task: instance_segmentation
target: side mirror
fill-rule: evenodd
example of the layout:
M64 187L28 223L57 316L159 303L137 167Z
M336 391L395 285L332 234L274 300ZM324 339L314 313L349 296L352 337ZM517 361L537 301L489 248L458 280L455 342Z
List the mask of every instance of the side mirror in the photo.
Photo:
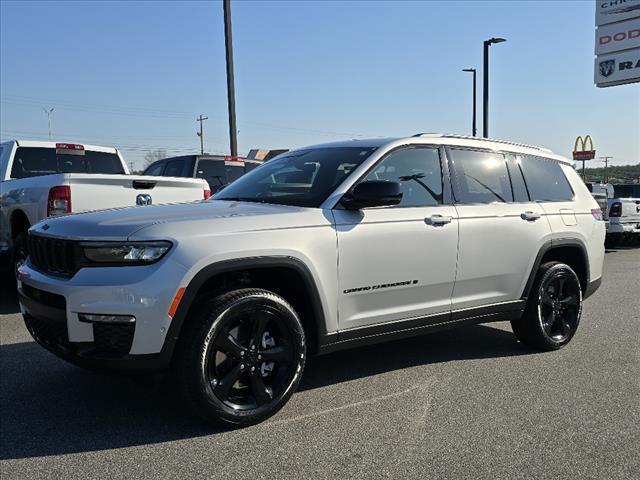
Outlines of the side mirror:
M349 193L345 194L341 202L344 207L349 210L358 210L367 207L390 206L399 204L402 199L401 183L397 182L377 180L363 182L359 184Z

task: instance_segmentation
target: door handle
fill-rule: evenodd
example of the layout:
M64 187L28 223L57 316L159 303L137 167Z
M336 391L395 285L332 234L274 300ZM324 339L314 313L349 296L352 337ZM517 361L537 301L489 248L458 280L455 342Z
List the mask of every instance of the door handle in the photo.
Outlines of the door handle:
M453 217L449 216L443 216L439 214L435 214L431 216L426 218L425 217L425 222L430 225L442 225L446 224L451 223Z
M541 218L541 214L537 212L528 211L521 213L521 218L524 220L529 221L533 221L537 220Z

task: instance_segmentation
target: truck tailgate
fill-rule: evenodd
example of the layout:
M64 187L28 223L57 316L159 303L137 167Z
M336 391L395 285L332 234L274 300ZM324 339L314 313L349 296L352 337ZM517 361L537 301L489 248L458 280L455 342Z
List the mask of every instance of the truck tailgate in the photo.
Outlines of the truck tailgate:
M635 223L640 224L640 199L619 199L622 205L622 214L620 218L620 223Z
M81 174L65 174L65 184L70 185L72 210L73 213L128 206L185 202L203 200L205 191L210 188L204 179L197 178L160 177L135 175L103 175Z

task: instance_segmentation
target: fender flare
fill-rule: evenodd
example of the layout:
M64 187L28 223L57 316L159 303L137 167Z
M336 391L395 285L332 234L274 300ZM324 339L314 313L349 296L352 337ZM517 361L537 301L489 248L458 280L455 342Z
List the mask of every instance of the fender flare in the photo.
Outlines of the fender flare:
M527 300L539 269L543 258L548 252L556 248L565 247L576 247L580 249L585 261L586 284L582 286L584 292L588 287L590 279L590 270L586 245L580 239L572 238L567 238L565 239L555 239L547 241L540 247L528 279L521 297L523 300Z
M316 321L316 333L319 341L326 335L326 331L324 311L316 283L308 267L299 259L287 256L263 256L233 259L214 263L204 267L191 279L187 287L169 327L161 355L165 358L171 358L176 344L179 338L182 327L199 290L206 281L217 275L244 269L269 268L279 267L295 270L303 279L305 286L309 292L311 300L311 305Z

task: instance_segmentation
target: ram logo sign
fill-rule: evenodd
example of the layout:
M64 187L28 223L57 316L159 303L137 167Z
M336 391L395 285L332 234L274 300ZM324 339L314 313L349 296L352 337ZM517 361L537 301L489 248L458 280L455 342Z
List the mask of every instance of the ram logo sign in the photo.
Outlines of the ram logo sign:
M140 206L151 205L152 203L152 199L151 195L147 194L138 194L136 198L136 205Z

